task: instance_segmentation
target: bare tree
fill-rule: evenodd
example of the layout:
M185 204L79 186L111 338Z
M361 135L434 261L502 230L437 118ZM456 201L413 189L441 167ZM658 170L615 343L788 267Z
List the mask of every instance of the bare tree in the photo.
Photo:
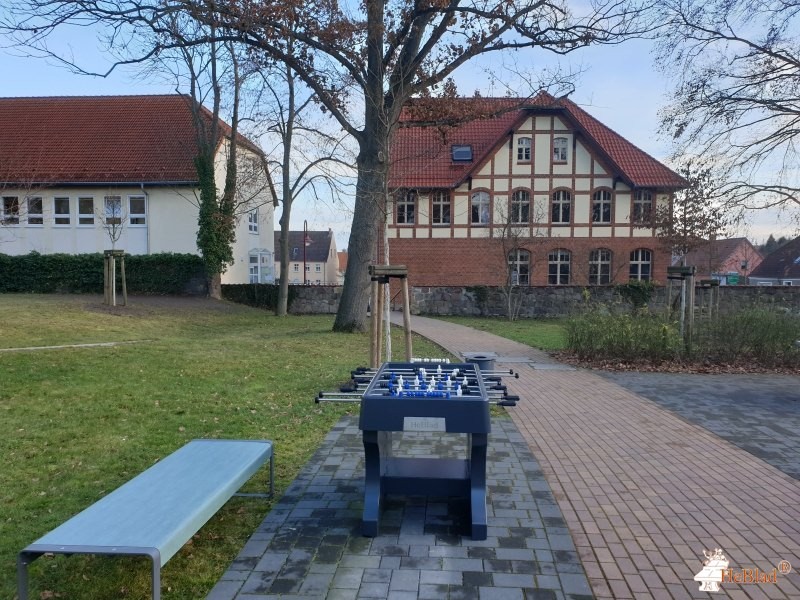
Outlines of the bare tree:
M255 92L257 99L254 103L258 106L256 119L267 125L261 139L270 146L267 155L281 158L269 160L273 171L279 172L282 210L280 221L280 238L281 275L276 313L279 317L288 313L288 272L290 260L289 244L290 222L294 201L303 196L331 199L334 203L341 202L350 189L348 183L353 178L355 157L348 147L346 136L330 132L329 123L323 121L321 113L312 93L297 79L290 66L271 62L260 71Z
M671 103L662 113L662 129L679 143L678 152L717 157L718 169L727 171L724 188L726 203L740 208L793 207L800 205L800 176L798 146L800 138L800 4L794 1L770 0L755 2L748 0L657 0L656 20L663 24L658 49L658 62L668 74L677 73L679 78Z
M720 200L722 185L715 173L714 166L702 159L687 159L676 171L690 183L688 188L676 192L673 204L656 207L653 217L653 223L640 223L640 225L649 227L655 224L656 234L662 244L673 256L681 259L681 264L685 264L685 257L691 251L708 245L712 240L725 237L729 229L736 221L738 217L730 212Z

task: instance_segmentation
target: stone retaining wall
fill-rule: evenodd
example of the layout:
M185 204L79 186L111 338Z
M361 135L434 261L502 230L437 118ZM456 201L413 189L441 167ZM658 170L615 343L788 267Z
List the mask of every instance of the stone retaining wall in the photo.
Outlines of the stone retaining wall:
M614 312L629 312L632 306L617 294L612 286L593 287L575 286L544 286L538 287L518 288L518 314L520 318L545 318L566 316L584 311L589 307ZM500 288L476 287L412 287L412 313L428 315L507 316L507 301ZM724 286L719 288L719 309L721 313L737 310L751 305L778 306L800 314L800 287L782 286L767 287L755 286ZM341 286L295 286L297 296L290 308L291 314L336 314L341 294ZM666 287L658 287L649 306L654 311L663 308L667 292ZM709 289L697 288L696 307L707 306ZM673 287L673 298L677 295L678 286Z

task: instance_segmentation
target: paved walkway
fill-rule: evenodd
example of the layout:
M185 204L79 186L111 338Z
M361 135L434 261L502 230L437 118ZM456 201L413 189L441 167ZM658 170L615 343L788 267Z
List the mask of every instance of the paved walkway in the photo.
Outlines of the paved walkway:
M383 513L379 537L368 539L358 535L363 487L363 451L355 419L345 419L336 426L208 597L212 600L290 598L503 599L673 598L800 599L800 482L718 436L599 375L558 364L543 353L500 337L448 323L414 316L411 327L453 353L495 353L499 366L515 368L522 377L505 381L524 400L509 412L513 419L493 419L489 461L489 539L477 543L468 538L465 507L457 501L418 498L389 500ZM794 565L789 575L777 574L778 583L742 584L725 581L719 593L699 592L693 577L702 567L703 549L722 548L734 573L756 568L770 573L782 559ZM436 451L462 452L456 440L442 441Z
M795 566L789 575L778 575L778 584L741 584L725 582L715 597L800 599L800 482L734 445L598 375L582 370L562 371L539 353L492 335L440 321L416 317L411 321L414 330L454 353L495 350L499 366L506 366L507 355L520 373L520 380L509 380L511 389L525 399L510 414L539 462L559 504L597 598L708 598L691 579L700 569L703 549L722 548L733 569L757 568L769 572L785 559ZM531 363L521 363L519 358L528 355Z

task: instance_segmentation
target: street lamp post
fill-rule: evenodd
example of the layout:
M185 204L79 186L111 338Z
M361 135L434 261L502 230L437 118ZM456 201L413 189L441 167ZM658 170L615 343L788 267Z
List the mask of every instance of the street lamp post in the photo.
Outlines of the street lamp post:
M307 279L306 248L313 242L308 234L307 221L308 220L304 220L304 228L303 251L303 270L304 278L303 285L307 285Z

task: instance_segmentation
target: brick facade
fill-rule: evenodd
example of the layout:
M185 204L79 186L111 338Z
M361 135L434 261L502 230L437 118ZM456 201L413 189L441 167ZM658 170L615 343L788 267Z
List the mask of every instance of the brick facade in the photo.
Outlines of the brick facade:
M394 239L390 241L391 263L407 265L409 272L409 280L412 286L451 286L504 285L506 281L503 246L500 239ZM660 283L666 283L666 269L669 264L669 254L659 249L658 241L651 238L531 238L520 242L519 248L528 250L531 255L530 285L548 285L548 253L556 249L565 249L571 252L570 285L588 285L588 272L589 254L591 250L602 248L611 250L611 283L627 282L629 278L629 256L633 250L643 248L653 252L652 279Z

